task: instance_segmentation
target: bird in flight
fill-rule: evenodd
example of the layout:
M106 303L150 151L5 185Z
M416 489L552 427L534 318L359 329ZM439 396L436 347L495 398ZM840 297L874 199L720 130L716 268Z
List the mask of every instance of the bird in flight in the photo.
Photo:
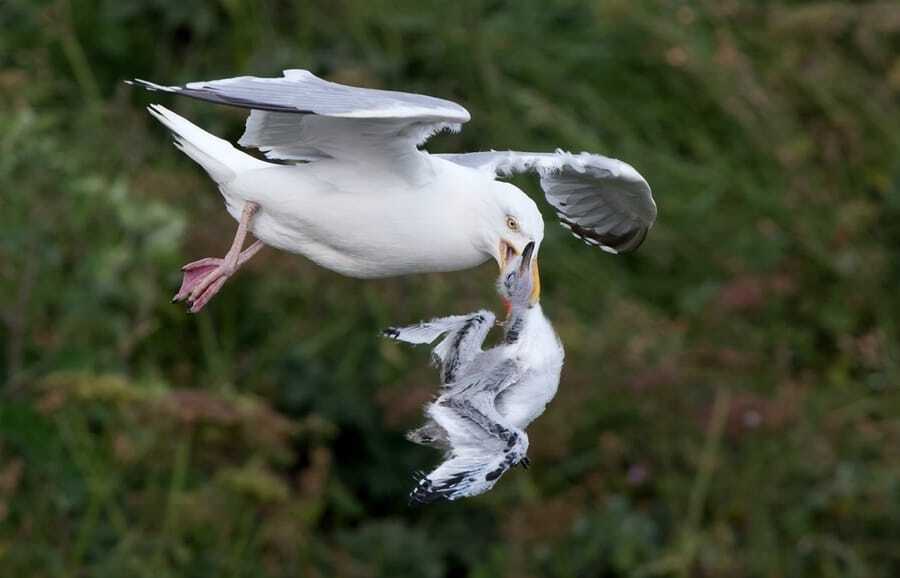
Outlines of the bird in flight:
M533 294L532 255L536 244L530 241L521 255L509 259L498 281L498 292L509 305L502 343L484 352L482 346L495 320L491 312L484 310L465 316L451 316L412 326L385 330L385 336L412 344L430 343L444 335L432 353L441 374L442 394L426 408L428 422L406 436L412 441L445 449L446 460L429 474L420 476L410 496L412 501L422 503L473 496L489 491L510 467L529 464L526 452L530 441L524 429L542 414L557 392L564 355L562 344Z
M151 105L148 110L173 133L176 146L202 167L217 184L230 215L238 221L237 233L225 257L201 259L184 265L182 285L172 301L186 301L191 312L199 312L239 268L266 245L301 255L332 271L355 278L379 278L426 272L444 272L471 268L493 258L501 268L533 241L536 255L544 235L544 221L534 201L519 188L497 178L523 172L537 172L547 201L554 207L562 225L586 243L612 253L632 251L642 243L658 212L647 182L632 166L615 159L587 153L480 152L461 154L431 154L419 148L431 135L444 130L456 131L471 118L467 110L453 102L424 95L347 86L323 80L308 71L294 69L277 78L241 77L166 86L138 79L130 82L148 89L251 110L239 145L258 149L270 162L254 158L161 105ZM531 267L535 296L541 292L537 262ZM245 249L248 232L257 240Z

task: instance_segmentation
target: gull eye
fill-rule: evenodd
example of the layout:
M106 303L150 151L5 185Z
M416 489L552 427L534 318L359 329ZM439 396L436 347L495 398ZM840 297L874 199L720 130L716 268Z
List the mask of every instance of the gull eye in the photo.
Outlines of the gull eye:
M517 221L514 217L508 216L506 222L508 228L513 231L518 231L519 227L519 225Z

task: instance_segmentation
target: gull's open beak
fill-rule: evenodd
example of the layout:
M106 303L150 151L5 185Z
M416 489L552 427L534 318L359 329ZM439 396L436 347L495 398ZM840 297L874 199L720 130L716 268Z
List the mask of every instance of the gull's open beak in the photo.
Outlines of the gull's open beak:
M499 242L497 262L499 270L502 271L504 270L508 261L519 253L514 248L511 243L502 240Z

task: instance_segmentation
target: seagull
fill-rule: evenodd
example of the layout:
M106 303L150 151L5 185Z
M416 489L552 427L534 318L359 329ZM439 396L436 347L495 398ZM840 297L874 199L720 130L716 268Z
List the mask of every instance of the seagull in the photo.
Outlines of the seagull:
M634 251L642 242L658 214L648 182L631 166L615 159L588 153L479 152L463 154L431 154L419 148L430 136L445 130L458 131L471 115L457 103L424 95L348 86L324 80L305 70L293 69L276 78L244 76L169 87L139 79L126 82L152 90L250 110L240 146L258 149L267 160L253 157L161 105L150 105L149 112L173 133L175 145L203 168L217 185L229 213L238 223L233 243L223 258L205 258L184 265L182 285L172 301L185 301L193 314L201 310L237 270L265 246L299 254L328 269L347 276L364 279L469 269L493 258L501 269L531 241L539 247L544 235L544 222L536 203L519 188L498 178L529 171L538 174L547 200L557 212L562 225L586 243L611 253ZM539 269L533 264L533 292L540 294ZM257 240L245 249L247 234Z
M489 311L479 311L468 316L451 316L412 326L384 330L387 337L410 343L430 343L444 334L432 355L441 370L442 394L425 409L430 421L407 436L413 441L446 449L446 460L428 475L420 475L410 497L413 502L428 503L443 499L451 500L478 495L490 490L509 468L521 464L525 467L530 463L526 455L529 443L525 428L542 414L557 392L564 355L560 340L533 294L532 256L536 243L529 242L522 254L508 260L498 282L498 292L509 305L502 343L486 351L481 348L495 318Z

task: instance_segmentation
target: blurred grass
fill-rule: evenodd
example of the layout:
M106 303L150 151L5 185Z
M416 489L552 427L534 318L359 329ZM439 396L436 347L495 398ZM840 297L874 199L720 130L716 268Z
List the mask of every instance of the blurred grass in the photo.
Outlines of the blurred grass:
M900 9L895 2L470 0L454 3L371 0L331 2L7 0L0 11L0 324L0 576L779 576L870 577L900 574L900 413L898 337L900 264ZM199 317L168 304L183 262L222 252L234 228L206 177L174 148L141 108L159 97L130 90L120 80L136 76L167 83L244 74L272 75L287 67L304 67L335 81L433 94L458 100L474 115L462 134L435 138L432 151L499 148L591 150L630 161L650 180L660 207L660 220L639 253L616 259L593 252L551 225L542 252L545 304L568 349L559 396L532 429L533 469L514 473L486 497L416 510L404 506L411 473L438 457L402 440L435 386L423 352L398 348L375 337L382 326L494 304L491 270L371 282L342 279L299 258L268 251L258 257ZM164 101L222 137L240 134L241 112L168 99ZM515 181L538 196L533 180Z

